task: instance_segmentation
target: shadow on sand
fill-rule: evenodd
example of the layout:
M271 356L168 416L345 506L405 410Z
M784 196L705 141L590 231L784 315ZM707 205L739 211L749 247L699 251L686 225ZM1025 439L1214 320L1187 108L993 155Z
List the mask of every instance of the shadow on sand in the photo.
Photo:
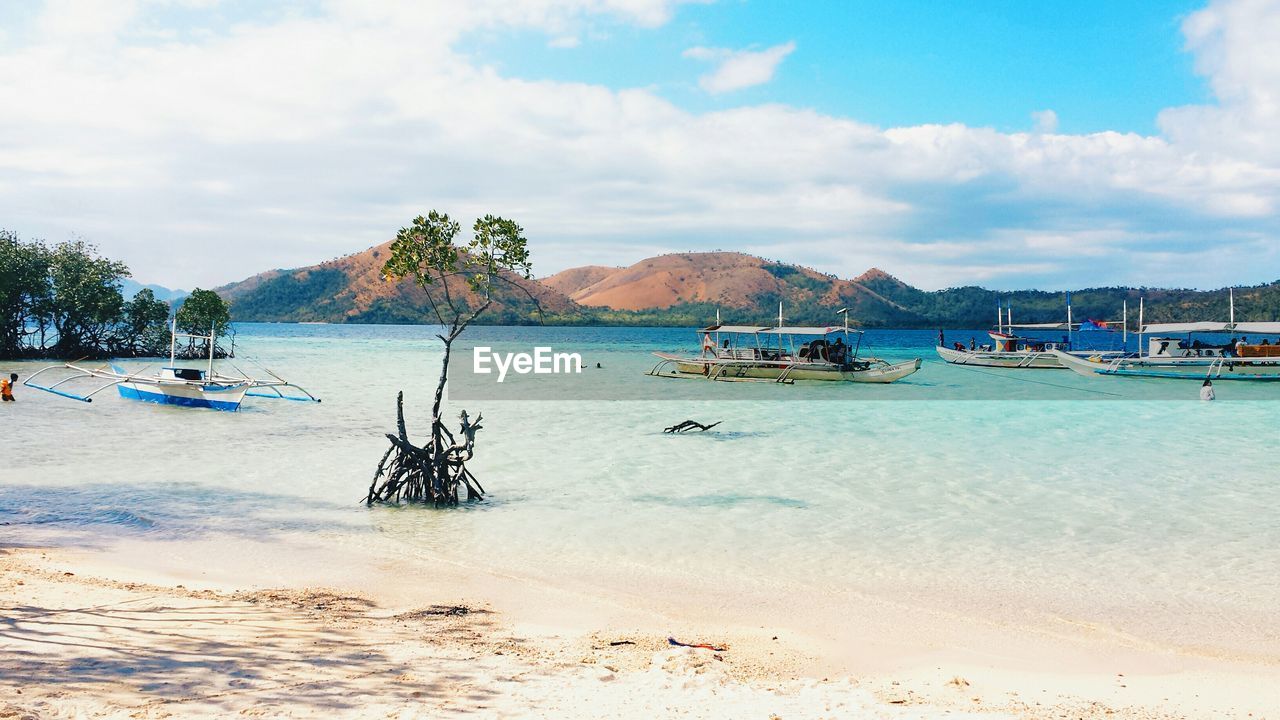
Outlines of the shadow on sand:
M257 714L287 713L319 716L384 714L388 708L421 705L434 708L431 717L483 706L493 698L483 662L475 664L475 645L494 634L486 613L459 606L433 606L396 616L379 616L369 600L325 591L268 591L221 596L206 592L156 597L146 587L126 592L94 588L94 593L120 596L115 602L84 607L45 607L21 605L5 608L0 623L0 694L34 709L47 701L82 703L85 710L105 703L109 711L160 710L181 715L229 716L252 708Z

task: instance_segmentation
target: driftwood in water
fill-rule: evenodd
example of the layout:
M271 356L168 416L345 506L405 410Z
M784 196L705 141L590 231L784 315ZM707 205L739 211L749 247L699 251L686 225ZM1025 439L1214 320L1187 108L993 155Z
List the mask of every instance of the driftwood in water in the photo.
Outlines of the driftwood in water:
M678 424L664 429L663 433L680 433L695 429L699 431L706 431L720 424L723 421L718 421L709 425L705 425L692 420L686 420Z
M475 434L481 427L482 414L471 420L465 410L460 415L460 429L457 437L449 431L438 417L434 419L430 442L420 447L409 441L403 411L403 391L397 395L397 432L385 434L391 444L379 463L365 500L367 505L378 503L431 503L438 507L458 504L460 487L465 487L467 500L483 499L484 489L464 464L473 457Z

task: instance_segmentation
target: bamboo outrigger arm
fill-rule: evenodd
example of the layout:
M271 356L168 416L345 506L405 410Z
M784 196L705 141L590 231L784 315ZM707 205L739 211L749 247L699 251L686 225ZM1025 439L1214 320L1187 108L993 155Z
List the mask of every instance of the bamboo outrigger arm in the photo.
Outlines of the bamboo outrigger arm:
M130 378L112 379L108 382L83 395L79 395L65 390L59 390L58 387L68 382L84 378L103 378L97 372L79 367L72 363L66 363L62 365L52 365L41 369L22 382L24 386L43 391L66 398L88 403L92 403L92 397L102 391L126 381ZM47 371L57 369L69 369L74 371L75 373L50 385L42 385L32 382L38 377Z
M273 372L264 365L253 358L248 358L272 378L274 382L257 381L254 387L270 389L275 394L249 391L246 396L270 399L281 399L302 402L313 402L320 403L321 399L316 397L304 388L288 381ZM306 397L299 397L286 395L279 390L284 387L291 387L302 393ZM235 369L247 378L246 373L237 366L232 364Z
M275 394L270 394L262 392L246 392L245 396L252 397L271 399L280 399L301 402L313 402L320 403L321 399L314 396L309 392L300 386L289 383L282 385L270 385L260 386L272 391ZM300 397L284 394L278 389L281 387L292 387L305 395L307 397Z

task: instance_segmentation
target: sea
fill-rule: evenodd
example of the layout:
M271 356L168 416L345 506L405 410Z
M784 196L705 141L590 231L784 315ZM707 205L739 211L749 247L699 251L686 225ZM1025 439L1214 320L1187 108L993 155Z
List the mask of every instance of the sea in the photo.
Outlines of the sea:
M1080 377L1067 370L1001 370L949 366L936 357L937 330L874 330L857 337L860 353L894 361L922 358L920 371L895 384L723 383L649 376L657 351L699 352L702 337L692 328L472 327L454 349L454 377L442 414L451 422L462 409L483 417L470 467L488 494L457 509L367 507L361 502L395 425L396 396L403 391L406 424L416 439L426 433L443 351L435 327L240 323L236 328L236 357L217 366L264 376L267 368L321 397L321 404L249 398L238 413L155 406L101 392L90 405L17 386L18 401L0 407L4 454L0 467L0 542L108 549L116 542L305 537L347 548L392 544L407 558L460 563L535 581L627 592L633 598L684 591L724 607L791 598L870 598L1016 623L1080 622L1162 647L1280 659L1280 384L1219 383L1217 401L1201 402L1196 382ZM509 376L510 390L469 377L476 347L514 353L543 347L580 354L583 371L556 378L555 392L525 392L535 376ZM664 433L685 419L720 424L706 432ZM42 363L0 361L0 371L29 376ZM947 331L947 343L986 335L975 331ZM128 369L165 364L129 360Z

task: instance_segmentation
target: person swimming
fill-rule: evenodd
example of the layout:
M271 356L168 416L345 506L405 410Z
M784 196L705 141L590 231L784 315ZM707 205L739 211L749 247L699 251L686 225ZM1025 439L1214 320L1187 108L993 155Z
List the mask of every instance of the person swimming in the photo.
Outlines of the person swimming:
M18 381L18 375L15 373L11 373L8 378L0 379L0 400L7 402L15 401L13 394L13 385Z

